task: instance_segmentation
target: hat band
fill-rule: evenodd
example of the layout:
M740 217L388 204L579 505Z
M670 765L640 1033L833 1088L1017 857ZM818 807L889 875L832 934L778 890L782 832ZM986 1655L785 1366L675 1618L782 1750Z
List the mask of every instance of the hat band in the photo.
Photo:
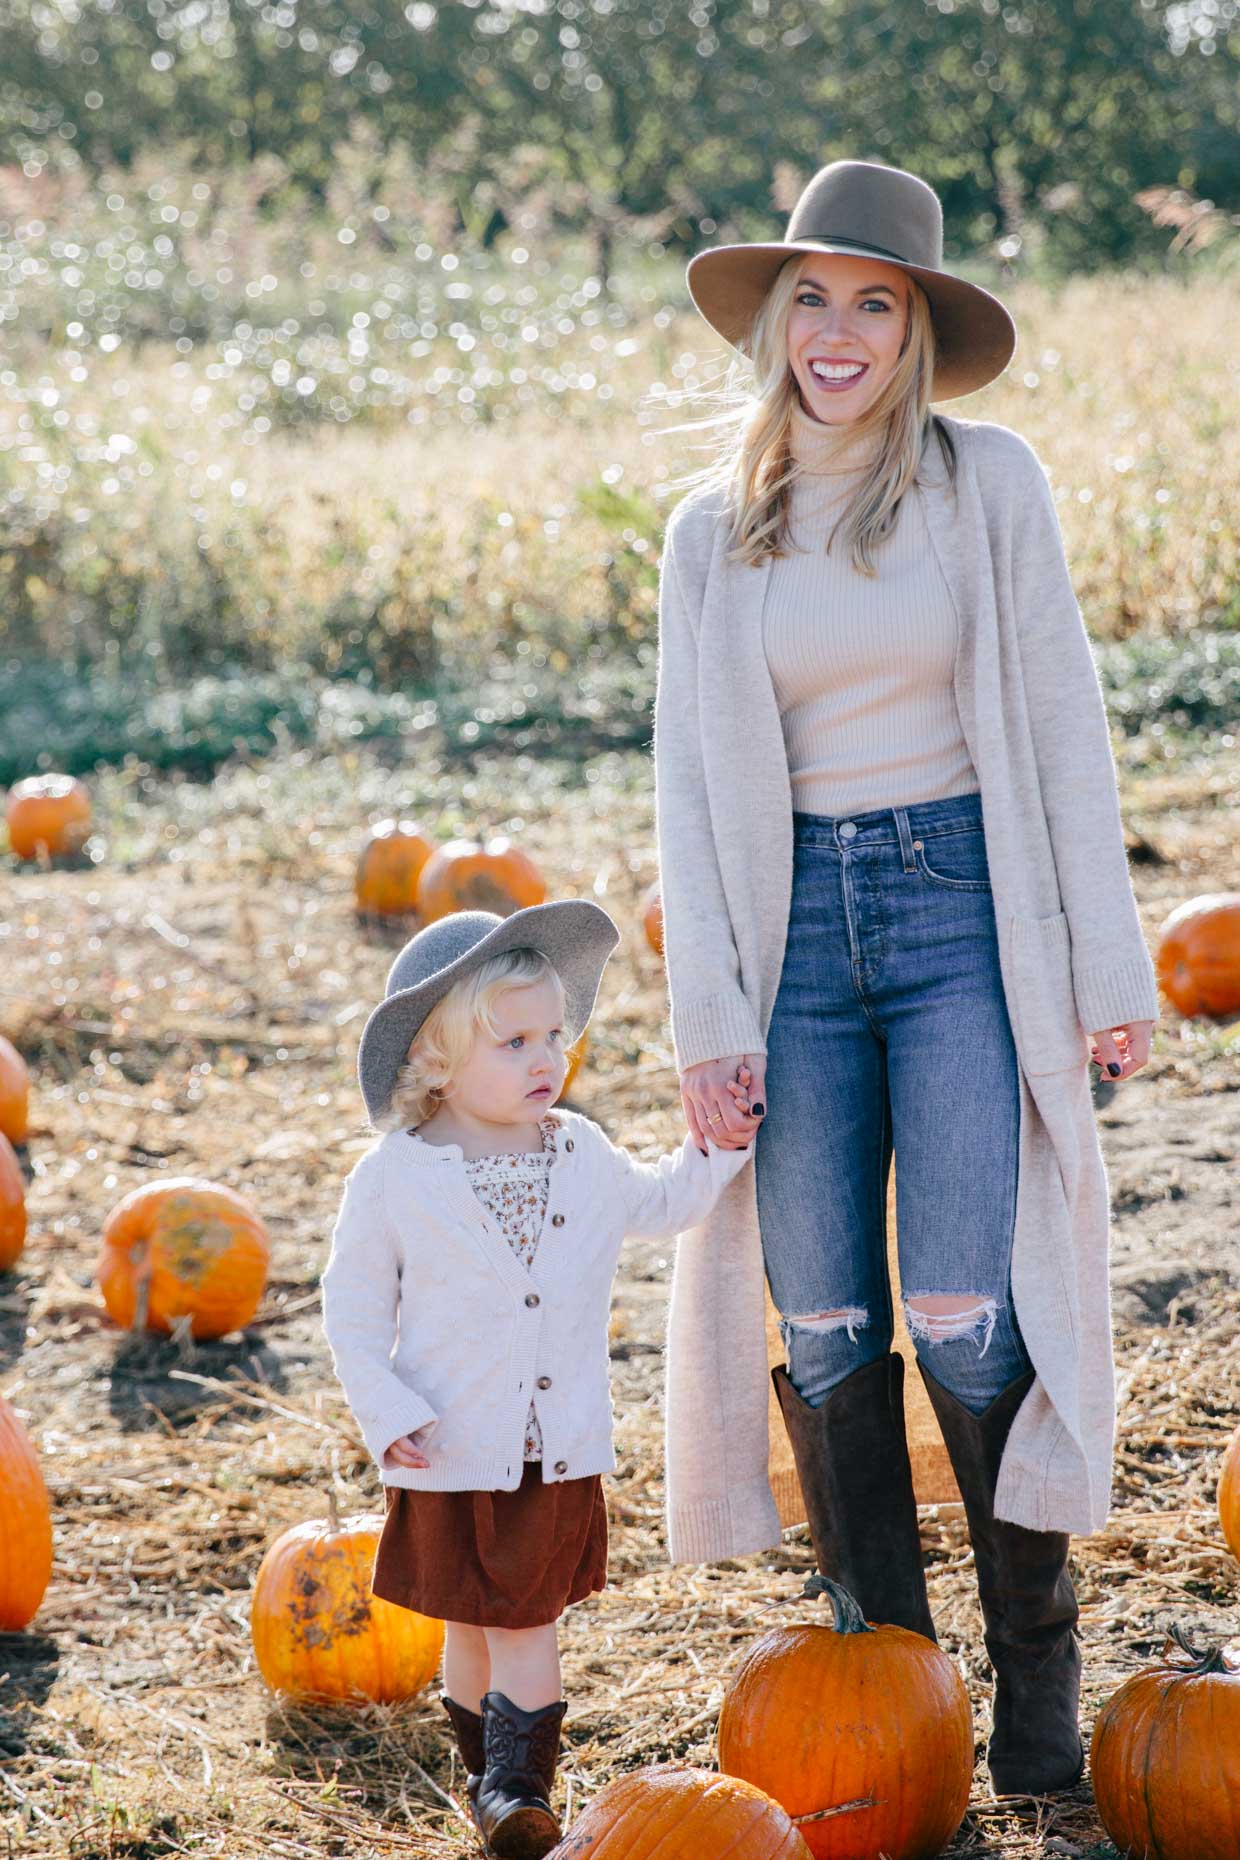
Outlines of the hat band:
M901 264L913 263L902 254L872 243L860 240L847 235L839 235L828 233L802 233L797 235L796 243L805 240L815 240L823 243L846 244L880 256L894 260Z

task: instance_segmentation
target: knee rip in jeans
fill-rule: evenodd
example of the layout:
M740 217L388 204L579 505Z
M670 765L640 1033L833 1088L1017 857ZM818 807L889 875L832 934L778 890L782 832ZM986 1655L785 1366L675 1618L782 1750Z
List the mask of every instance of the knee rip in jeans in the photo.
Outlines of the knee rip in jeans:
M930 1344L943 1343L985 1335L979 1355L984 1355L990 1345L998 1315L998 1303L993 1297L960 1295L922 1295L915 1297L905 1296L903 1301L905 1318L913 1342L923 1341Z
M867 1326L870 1320L868 1310L864 1307L853 1306L826 1311L808 1315L783 1319L785 1337L791 1328L826 1333L843 1329L847 1331L850 1342L856 1342L856 1331Z

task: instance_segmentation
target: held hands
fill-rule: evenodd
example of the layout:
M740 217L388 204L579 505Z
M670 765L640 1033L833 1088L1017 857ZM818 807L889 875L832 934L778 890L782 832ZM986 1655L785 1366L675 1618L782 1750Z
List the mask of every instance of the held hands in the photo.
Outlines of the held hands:
M1140 1020L1108 1029L1090 1033L1090 1062L1099 1066L1103 1073L1116 1082L1132 1076L1146 1064L1149 1058L1154 1021Z
M685 1068L680 1077L682 1103L689 1131L699 1150L705 1151L708 1141L723 1149L747 1149L759 1129L765 1109L764 1096L765 1054L736 1056L707 1061Z
M429 1467L430 1461L418 1443L418 1435L422 1430L398 1438L383 1453L383 1465L388 1468L403 1467L414 1469L425 1469Z

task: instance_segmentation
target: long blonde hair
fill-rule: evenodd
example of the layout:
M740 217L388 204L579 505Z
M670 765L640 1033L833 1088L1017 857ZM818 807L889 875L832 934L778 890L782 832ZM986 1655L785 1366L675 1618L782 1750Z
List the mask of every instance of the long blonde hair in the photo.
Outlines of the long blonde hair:
M557 970L546 955L532 948L520 947L493 956L452 986L427 1015L412 1040L385 1108L372 1121L373 1130L389 1132L420 1124L449 1096L453 1081L468 1057L479 1027L494 1035L497 1031L492 1016L497 997L511 989L551 977L563 986Z
M724 490L733 518L731 559L753 566L787 551L792 488L802 474L790 446L793 409L799 404L799 390L787 355L787 323L807 254L797 254L781 267L753 323L749 357L732 360L721 388L707 391L699 398L721 410L673 430L722 431L723 439L709 465L681 480L678 489L705 486ZM936 339L929 302L916 280L906 273L909 289L908 330L894 369L869 409L840 432L845 443L879 434L881 440L855 494L832 529L828 550L843 529L854 568L875 576L874 549L894 528L901 500L916 479L925 441L934 432L952 485L956 477L956 448L944 423L929 410Z

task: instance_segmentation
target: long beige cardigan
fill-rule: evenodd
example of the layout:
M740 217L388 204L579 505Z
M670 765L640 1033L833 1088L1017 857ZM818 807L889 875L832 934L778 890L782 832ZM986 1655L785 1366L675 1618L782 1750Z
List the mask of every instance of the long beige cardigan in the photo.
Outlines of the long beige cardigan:
M1128 876L1113 759L1100 687L1068 571L1052 493L1037 455L1017 433L996 424L947 418L960 460L954 494L935 439L928 438L920 469L929 531L959 615L954 682L960 717L980 785L1003 982L1022 1072L1020 1162L1011 1282L1017 1318L1038 1375L1010 1431L997 1485L996 1515L1031 1528L1090 1533L1108 1516L1115 1410L1108 1277L1108 1188L1090 1098L1085 1033L1157 1015L1157 991ZM764 1049L784 954L792 881L791 787L780 721L762 646L761 612L768 568L726 563L729 525L722 492L697 490L678 505L669 524L661 569L659 668L654 747L658 836L673 1040L678 1065ZM772 1337L751 1165L732 1181L707 1222L681 1238L673 1276L666 1357L667 1530L672 1561L701 1562L770 1548L805 1511L769 1384Z

